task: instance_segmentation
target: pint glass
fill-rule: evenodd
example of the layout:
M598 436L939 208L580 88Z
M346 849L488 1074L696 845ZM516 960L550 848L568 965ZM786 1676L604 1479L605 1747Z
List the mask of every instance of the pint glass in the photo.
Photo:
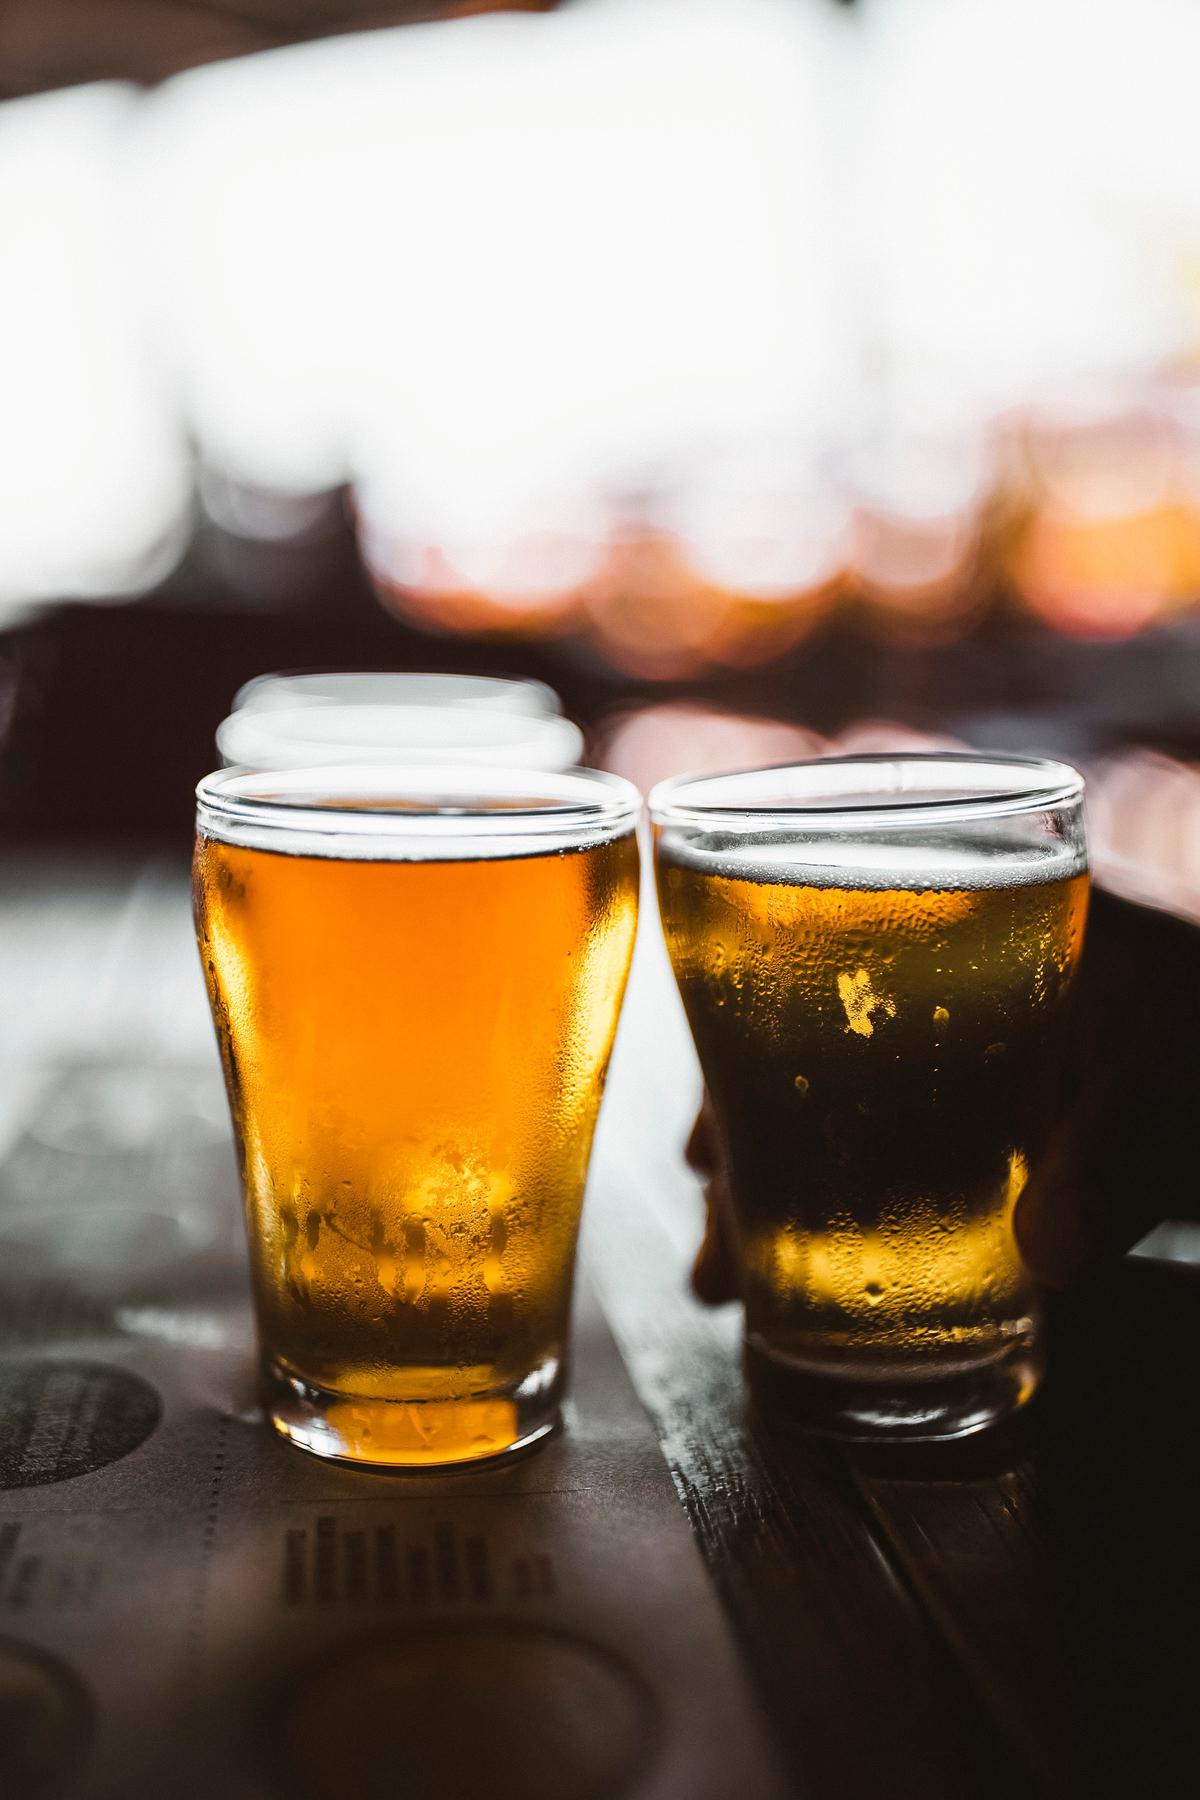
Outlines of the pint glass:
M637 900L636 789L611 775L342 765L266 775L224 770L199 784L194 879L197 931L239 1149L267 1407L276 1428L309 1451L358 1463L435 1467L497 1456L538 1441L557 1424L565 1376L574 1255L590 1149L634 940Z
M713 1104L737 1241L749 1370L812 1427L854 1437L951 1437L982 1427L1017 1407L1035 1390L1042 1364L1036 1295L1017 1251L1013 1210L1053 1120L1056 1074L1068 996L1081 949L1088 888L1080 777L1065 765L1005 758L939 755L839 758L752 773L664 782L651 794L659 895L666 940Z

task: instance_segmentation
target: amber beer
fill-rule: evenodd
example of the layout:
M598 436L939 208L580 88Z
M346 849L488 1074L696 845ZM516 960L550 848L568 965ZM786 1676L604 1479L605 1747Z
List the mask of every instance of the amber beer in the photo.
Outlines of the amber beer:
M574 1253L589 1154L634 938L637 893L636 796L624 784L585 774L534 778L534 799L421 798L407 814L384 783L383 798L356 796L354 771L335 770L333 796L317 791L317 833L221 817L221 786L207 805L203 790L194 872L198 934L240 1151L260 1333L275 1424L306 1447L367 1462L440 1464L497 1454L538 1435L557 1415L566 1351Z
M830 832L798 846L792 826L747 835L660 829L657 880L666 939L717 1117L734 1200L749 1351L824 1387L806 1400L832 1427L865 1433L897 1423L914 1436L969 1429L997 1370L1005 1366L1014 1404L1038 1376L1036 1298L1014 1239L1013 1210L1053 1119L1057 1068L1068 994L1082 945L1088 883L1080 848L948 830L857 842ZM935 1392L940 1381L959 1385L957 1401Z

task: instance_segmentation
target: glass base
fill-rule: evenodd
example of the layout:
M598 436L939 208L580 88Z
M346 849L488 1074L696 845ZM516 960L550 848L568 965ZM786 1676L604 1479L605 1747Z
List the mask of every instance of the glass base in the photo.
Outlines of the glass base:
M264 1356L262 1384L266 1412L276 1431L300 1448L327 1459L356 1466L428 1473L501 1460L528 1450L559 1429L564 1378L562 1365L553 1357L509 1388L447 1399L382 1398L329 1389L302 1378L277 1359Z
M808 1359L770 1349L759 1338L747 1337L745 1348L746 1371L752 1394L767 1416L818 1433L858 1442L911 1442L951 1440L982 1431L1010 1417L1031 1399L1042 1377L1044 1360L1037 1338L1029 1332L983 1357L901 1362L861 1359L852 1362Z

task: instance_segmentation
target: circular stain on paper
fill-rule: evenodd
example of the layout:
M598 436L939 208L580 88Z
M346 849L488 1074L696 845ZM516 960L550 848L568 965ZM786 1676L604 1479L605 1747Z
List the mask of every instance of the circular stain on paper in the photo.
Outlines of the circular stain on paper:
M146 1440L161 1418L161 1404L156 1390L139 1375L106 1365L71 1361L15 1361L0 1362L0 1489L18 1489L52 1484L93 1472L122 1458Z
M65 1663L38 1649L0 1636L0 1795L20 1796L22 1800L53 1800L68 1790L92 1732L93 1709L83 1682Z
M428 1800L487 1795L489 1800L619 1800L648 1766L656 1747L660 1721L654 1696L641 1676L610 1650L572 1635L538 1627L450 1625L362 1641L290 1678L268 1721L272 1746L283 1759L289 1792L308 1800L397 1800Z

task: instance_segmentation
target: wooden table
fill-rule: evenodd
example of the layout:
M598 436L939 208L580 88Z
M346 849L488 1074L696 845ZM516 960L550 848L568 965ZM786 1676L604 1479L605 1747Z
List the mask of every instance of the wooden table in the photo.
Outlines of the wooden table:
M814 1800L943 1800L1007 1793L1087 1796L1139 1786L1150 1795L1178 1791L1169 1760L1190 1748L1196 1556L1197 1270L1135 1257L1116 1263L1053 1308L1051 1373L1040 1398L1014 1429L960 1444L885 1454L806 1438L752 1412L742 1384L735 1309L702 1310L689 1295L685 1277L701 1214L698 1187L680 1152L700 1081L653 920L643 932L594 1161L583 1256L764 1710L787 1790ZM0 883L0 1157L6 1156L63 1066L155 1067L211 1084L215 1059L190 936L185 867L168 858L10 856ZM1181 968L1170 922L1135 920L1152 978L1196 999L1195 964ZM0 1613L0 1634L20 1632L11 1610ZM755 1776L738 1800L756 1800Z

